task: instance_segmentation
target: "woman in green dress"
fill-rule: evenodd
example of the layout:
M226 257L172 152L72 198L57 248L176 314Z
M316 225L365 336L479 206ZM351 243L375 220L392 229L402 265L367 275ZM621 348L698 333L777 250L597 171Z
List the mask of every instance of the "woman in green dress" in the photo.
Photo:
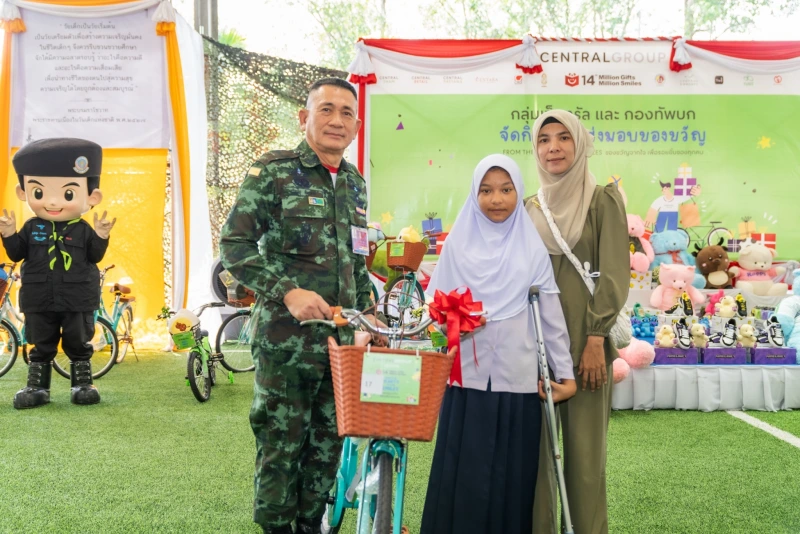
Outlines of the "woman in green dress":
M578 388L577 395L559 406L563 436L565 478L574 531L581 534L608 533L605 466L607 430L611 408L612 380L611 364L618 354L608 335L627 298L630 278L627 223L624 203L616 185L598 186L588 167L588 159L594 151L592 136L573 114L562 110L552 110L540 116L533 127L533 140L541 189L537 195L528 199L525 206L550 254L570 339L572 357ZM540 447L540 465L534 504L534 532L538 534L558 531L555 513L556 484L550 447ZM594 277L595 293L591 295L582 277L564 252L566 246ZM551 229L551 223L556 226L562 238L561 245ZM549 443L546 425L542 426L542 443ZM546 218L543 206L551 213Z

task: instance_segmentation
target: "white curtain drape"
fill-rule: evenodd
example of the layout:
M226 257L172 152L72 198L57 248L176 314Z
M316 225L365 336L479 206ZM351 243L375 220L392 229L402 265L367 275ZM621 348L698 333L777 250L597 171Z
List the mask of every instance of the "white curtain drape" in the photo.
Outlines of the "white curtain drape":
M481 69L509 59L516 59L516 63L522 67L533 68L542 65L535 48L535 40L529 36L525 36L520 44L498 51L474 56L438 58L416 56L383 49L366 45L362 40L356 44L356 57L348 68L349 72L361 76L367 76L376 72L369 57L374 57L386 64L412 72L421 74L452 75Z
M753 60L737 58L715 53L687 43L684 39L678 39L675 43L675 62L684 65L690 63L692 58L697 58L705 60L734 71L754 75L774 75L800 70L800 57L780 60Z

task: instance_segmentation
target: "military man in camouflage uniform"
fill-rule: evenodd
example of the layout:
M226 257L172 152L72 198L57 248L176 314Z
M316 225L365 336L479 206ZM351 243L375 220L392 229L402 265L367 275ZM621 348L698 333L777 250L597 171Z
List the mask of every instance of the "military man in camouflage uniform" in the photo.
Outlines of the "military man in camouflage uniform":
M341 448L337 427L327 339L331 335L344 344L353 344L353 332L345 329L338 332L324 326L299 326L299 320L331 318L330 305L364 309L370 306L370 284L364 256L354 252L353 233L366 228L367 192L365 182L355 167L341 158L362 125L356 114L357 97L352 85L341 79L323 79L311 86L306 109L299 111L300 124L306 139L293 151L269 151L250 167L235 204L221 232L220 249L221 262L238 281L256 292L257 302L253 315L258 330L251 348L255 364L255 388L250 420L256 439L254 521L271 534L292 534L290 523L297 523L297 533L318 533L328 493L333 484Z

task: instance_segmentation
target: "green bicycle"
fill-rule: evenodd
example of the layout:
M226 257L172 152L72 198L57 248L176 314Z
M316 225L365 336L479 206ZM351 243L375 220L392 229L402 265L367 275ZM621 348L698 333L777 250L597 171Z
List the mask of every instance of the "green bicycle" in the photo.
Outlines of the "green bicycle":
M201 330L199 317L208 307L225 307L223 302L212 302L201 306L193 312L186 310L175 311L163 308L162 313L158 315L158 319L168 320L177 315L181 315L170 322L170 330L175 347L181 350L190 349L187 361L187 381L195 398L201 403L209 400L212 386L216 385L216 365L223 362L224 358L221 353L212 351L208 338L208 330ZM228 379L230 383L234 382L233 371L228 371Z

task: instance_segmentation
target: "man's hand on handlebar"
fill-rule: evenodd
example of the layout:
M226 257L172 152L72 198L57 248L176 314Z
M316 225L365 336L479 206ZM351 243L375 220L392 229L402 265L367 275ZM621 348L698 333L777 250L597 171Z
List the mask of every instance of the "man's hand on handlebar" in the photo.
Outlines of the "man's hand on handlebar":
M373 344L379 347L384 347L388 346L388 337L384 335L378 335L372 334L372 340ZM379 329L385 329L388 327L384 323L379 320L372 314L365 315L365 317L372 325Z
M315 292L297 288L288 292L284 298L284 303L293 317L299 321L304 321L314 319L324 319L328 320L332 319L332 315L330 307L320 295Z

